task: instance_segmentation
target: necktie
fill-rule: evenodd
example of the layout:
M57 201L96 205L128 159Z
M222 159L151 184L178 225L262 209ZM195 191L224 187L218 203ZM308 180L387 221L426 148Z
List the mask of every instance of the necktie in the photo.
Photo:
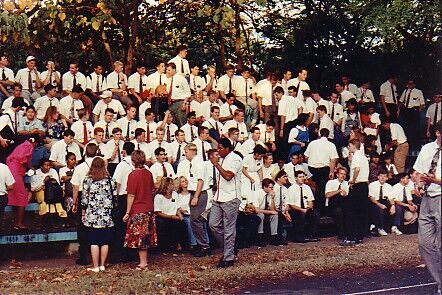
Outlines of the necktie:
M69 151L69 147L70 146L66 145L65 149L66 155Z
M406 189L404 186L403 191L403 202L406 203L407 203L407 200Z
M304 201L303 188L304 187L300 186L300 191L301 207L303 209L305 209Z
M49 99L50 108L51 106L52 108L52 103L53 99Z
M120 74L118 74L118 88L121 89L121 85Z
M282 190L282 186L280 186L280 204L279 208L282 213L283 211L283 197Z
M83 122L83 143L86 144L88 143L88 132L86 124L86 122Z
M382 200L384 198L383 191L383 187L381 184L379 194L379 200Z
M162 85L162 74L159 74L159 85Z
M268 192L265 196L265 210L269 210L270 208L269 207L268 196Z
M182 58L181 61L181 70L182 74L185 74L184 67L184 63Z
M216 130L218 134L220 134L219 131L218 123L219 122L215 121L215 130Z
M395 91L393 85L394 84L390 84L391 86L391 90L392 98L394 102L394 103L398 103L397 102Z
M438 115L438 111L439 103L437 103L435 109L435 111L433 121L433 127L437 124L438 120L437 119Z
M2 70L2 80L5 81L7 80L5 73L5 71L3 67Z
M28 89L31 94L33 91L33 86L32 79L31 70L29 70L28 75Z
M15 133L17 133L18 129L18 114L16 111L14 114L15 118L13 126L14 128Z
M171 135L170 128L171 127L167 126L166 133L166 139L169 144L171 141Z
M173 82L173 77L172 75L171 79L169 91L168 100L168 101L169 106L172 102L172 98Z
M180 162L181 154L181 144L179 144L176 157L175 163L178 164Z
M49 85L52 85L53 79L52 80L53 73L50 73L49 78Z
M248 95L248 79L245 79L245 95L247 101Z
M408 108L410 100L410 96L411 96L412 89L410 89L409 88L408 93L406 100L406 104L405 107Z
M159 142L158 144L161 149L162 146L162 142Z
M146 142L149 143L150 141L150 125L151 124L147 123L146 134Z
M100 91L100 87L99 83L100 75L96 75L96 80L97 78L96 85L96 92L99 93Z
M193 175L191 171L192 167L192 163L190 161L189 163L189 177L193 177Z
M74 119L75 116L74 111L74 101L76 100L72 99L72 101L70 111L70 118L73 119Z
M142 77L140 74L139 87L139 93L141 94L143 91L143 84Z
M107 140L110 136L109 131L109 123L106 123L105 133L105 137Z
M438 147L436 150L436 152L433 157L430 166L430 171L428 171L432 174L435 174L436 172L437 163L438 163L440 157L441 151L441 147Z
M203 161L206 161L207 159L206 153L204 147L204 141L202 141L202 151Z
M126 139L127 141L130 137L130 121L128 121L127 126L126 135Z
M230 115L233 115L232 108L231 110L231 105L229 105L229 111Z
M232 77L229 77L229 93L232 93Z
M340 93L338 97L339 103L340 104L342 104L342 96Z
M216 171L216 169L214 165L212 168L212 174L213 182L212 191L216 191L217 189Z
M195 93L197 93L196 78L194 75L193 80L193 89Z
M300 92L300 88L299 90L301 81L298 81L297 88L298 95Z
M274 95L273 88L273 86L271 86L271 95L272 107L272 111L275 112L276 112L276 107L277 109L276 103L276 99Z
M264 137L264 142L267 143L267 132L264 132L265 138Z
M118 162L121 162L121 154L119 146L119 143L116 143L117 149Z
M162 167L163 177L167 177L167 171L165 166L163 162L162 165Z
M73 74L73 86L71 87L75 87L77 84L76 78L76 74Z
M332 106L331 119L334 120L335 106L333 103Z
M191 135L191 139L190 141L191 143L194 139L194 135L193 126L190 126Z

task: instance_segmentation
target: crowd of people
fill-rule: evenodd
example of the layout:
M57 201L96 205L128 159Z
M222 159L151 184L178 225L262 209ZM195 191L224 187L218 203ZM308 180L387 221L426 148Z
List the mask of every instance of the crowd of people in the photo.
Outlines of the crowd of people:
M268 71L259 82L251 68L228 65L221 77L214 66L207 66L205 76L200 76L200 66L186 61L187 48L179 45L176 56L168 62L157 61L154 73L147 74L148 66L139 62L134 73L127 78L122 62L115 62L112 72L105 76L103 66L97 64L89 75L81 74L77 62L70 63L68 72L62 75L56 70L54 61L47 61L45 72L39 73L33 56L26 58L26 67L13 74L6 56L0 59L2 114L0 118L0 161L0 188L1 220L6 204L15 208L14 230L27 230L23 220L24 210L30 200L37 200L43 225L52 226L75 221L80 245L79 264L88 264L91 253L93 272L104 271L109 250L113 262L125 260L126 248L138 249L141 270L147 267L147 249L155 247L165 251L191 251L197 257L210 255L214 244L224 249L218 267L232 267L238 250L255 244L260 246L319 241L318 227L321 216L333 217L341 246L355 246L368 236L398 235L415 224L419 214L427 219L427 226L434 226L432 215L439 203L438 234L440 251L441 95L436 93L427 109L423 93L412 79L408 79L404 91L400 93L396 75L391 74L375 95L366 79L359 87L351 83L350 76L344 75L335 83L333 92L327 95L307 84L308 69ZM429 141L412 169L406 160L411 151L419 151L425 139ZM423 242L425 252L434 256L435 245ZM426 109L426 122L420 123L421 113ZM435 234L428 228L422 235Z

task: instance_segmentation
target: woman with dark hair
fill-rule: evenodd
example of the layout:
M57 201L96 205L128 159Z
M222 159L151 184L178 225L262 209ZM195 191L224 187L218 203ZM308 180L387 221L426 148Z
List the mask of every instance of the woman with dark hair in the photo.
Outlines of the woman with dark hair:
M45 129L45 146L49 151L51 148L53 143L59 140L63 139L63 133L68 127L66 120L63 118L61 118L56 106L50 106L47 110L43 120L43 126Z
M37 145L38 141L40 137L37 135L31 135L29 139L17 146L7 158L6 163L10 170L15 180L15 183L12 190L8 191L8 205L13 206L16 210L14 229L17 230L26 229L23 223L25 208L28 204L28 191L25 186L24 177L28 168L30 167L33 151Z
M87 235L91 249L93 267L87 270L94 272L105 271L105 263L108 255L109 245L112 241L114 224L112 219L113 197L116 193L116 182L110 178L107 170L105 161L100 157L95 157L91 164L88 175L83 182L83 191L81 203L84 214L84 225L87 229Z
M289 132L288 142L291 146L288 158L290 162L290 156L300 151L304 152L309 141L309 133L308 128L306 125L309 118L309 115L305 113L301 113L295 121L295 127Z

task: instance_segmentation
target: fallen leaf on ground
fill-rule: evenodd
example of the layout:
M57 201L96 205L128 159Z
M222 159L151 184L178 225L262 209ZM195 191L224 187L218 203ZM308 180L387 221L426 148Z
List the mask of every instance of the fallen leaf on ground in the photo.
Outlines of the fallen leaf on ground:
M315 274L309 271L303 271L302 274L306 276L313 277L311 276L315 276Z
M419 268L425 268L426 266L426 264L421 264L415 267Z

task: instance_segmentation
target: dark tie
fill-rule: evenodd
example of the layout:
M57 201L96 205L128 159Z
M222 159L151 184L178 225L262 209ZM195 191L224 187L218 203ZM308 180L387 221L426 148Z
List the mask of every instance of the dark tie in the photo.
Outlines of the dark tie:
M76 74L74 74L73 77L73 86L71 87L75 87L77 83L76 78Z
M383 190L383 185L380 186L379 196L379 200L380 200L384 199Z
M163 177L167 177L167 171L165 166L163 162L162 165L162 167Z
M83 143L86 144L88 143L88 132L86 124L86 122L83 122Z
M245 79L245 89L246 101L248 97L248 79Z
M52 85L53 81L52 76L53 78L53 74L52 72L49 76L50 80L49 78L49 85Z
M29 71L28 74L28 89L31 94L32 94L33 90L33 86L32 79L31 71Z
M406 203L407 203L407 200L406 189L404 186L403 191L403 202Z
M65 149L66 153L66 155L69 151L69 147L67 144Z
M140 74L139 89L139 90L140 95L143 91L143 84L142 77Z
M342 104L342 96L340 93L338 97L339 104Z
M100 88L99 81L100 75L96 75L97 82L96 83L96 92L99 93L100 92Z
M146 142L149 143L150 143L150 127L149 125L151 124L147 123L146 134Z
M15 119L15 120L13 125L15 133L17 133L18 129L18 119L19 121L18 117L18 113L16 112L14 113Z
M265 210L270 210L268 199L268 192L265 196Z
M233 91L232 86L232 77L229 77L229 93L232 93L232 89Z
M115 144L117 145L117 150L118 162L121 162L121 154L119 146L119 143Z
M300 88L299 90L301 81L299 81L297 85L297 89L298 95L300 92Z
M192 167L192 163L190 161L189 164L189 176L192 177L193 177L193 175L191 171Z
M332 106L331 119L334 120L335 109L335 105L333 103Z
M2 80L5 81L7 80L5 73L5 71L3 67L2 70Z
M435 125L436 125L438 121L437 119L438 115L438 111L439 103L436 103L435 111L433 121L433 127L435 127Z
M215 129L219 135L219 130L218 123L219 122L215 121Z
M109 131L109 123L106 123L105 133L105 137L107 140L110 136Z
M191 142L194 140L194 134L193 127L194 126L190 125L191 137L190 143Z
M204 147L204 141L202 141L202 151L203 161L206 161L207 160L206 153Z
M121 89L121 85L120 74L118 74L118 88Z
M51 106L52 108L52 103L53 99L49 99L50 108Z
M276 98L274 96L273 86L271 84L271 94L272 108L273 112L276 112L277 108L276 102Z
M176 163L177 165L180 161L181 155L181 144L179 144L177 153L176 158L175 164Z
M159 74L159 85L162 85L162 74Z
M282 186L280 186L280 205L279 207L281 208L279 208L282 213L283 211L283 197L282 190Z
M412 89L409 89L408 91L408 95L407 95L405 107L408 108L410 100L410 96L411 96Z
M300 186L300 191L301 207L303 209L305 209L304 201L303 188L304 187Z
M166 139L169 144L171 141L171 135L170 128L171 127L167 126L166 135Z
M264 144L265 143L267 143L267 133L265 130L265 134L264 132L265 136Z
M185 74L184 67L184 63L182 58L181 61L181 70L182 74Z
M128 121L127 126L126 136L126 140L128 140L130 137L130 121Z
M394 84L390 84L391 86L391 90L392 98L394 102L394 103L398 103L397 102L395 91L393 85Z
M173 77L172 75L171 79L169 91L168 98L168 104L170 105L172 103L172 99L173 83Z
M216 171L216 169L214 165L212 169L212 174L213 182L212 191L216 191L217 189Z
M74 111L75 109L74 104L75 100L73 99L72 98L72 102L70 110L70 118L73 119L74 119L75 115Z

